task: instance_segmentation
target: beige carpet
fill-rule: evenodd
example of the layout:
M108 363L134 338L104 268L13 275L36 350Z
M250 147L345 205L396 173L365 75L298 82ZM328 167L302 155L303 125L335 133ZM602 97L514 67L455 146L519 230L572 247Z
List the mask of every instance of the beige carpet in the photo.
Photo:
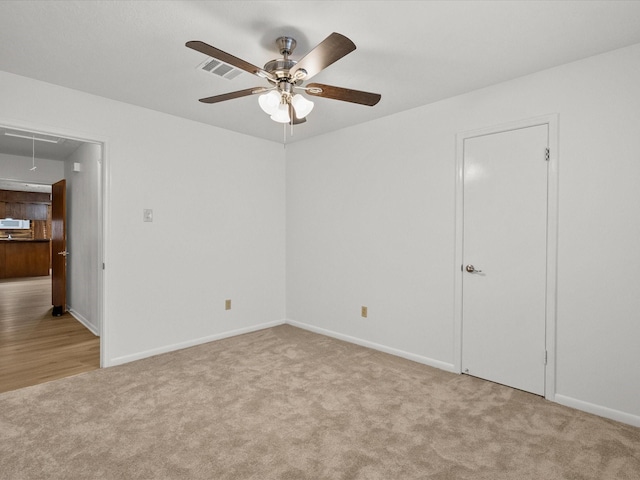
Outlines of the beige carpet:
M537 479L640 479L640 429L563 407L535 396L467 376L452 374L288 326L281 326L0 395L0 479L256 479L372 479L397 480L424 479Z

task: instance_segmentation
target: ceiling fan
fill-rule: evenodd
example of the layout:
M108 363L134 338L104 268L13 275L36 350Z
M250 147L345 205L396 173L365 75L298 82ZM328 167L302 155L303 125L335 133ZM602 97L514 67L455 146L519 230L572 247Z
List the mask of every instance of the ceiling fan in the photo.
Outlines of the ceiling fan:
M345 36L334 32L299 60L295 61L289 58L296 46L296 41L293 37L283 36L276 39L276 45L283 58L269 61L261 68L216 48L201 41L188 41L186 46L222 62L267 80L271 84L267 87L256 87L200 99L200 102L211 104L261 93L258 101L261 108L276 122L293 125L305 122L307 116L313 108L314 103L303 96L300 92L313 96L372 106L376 105L381 98L380 94L372 93L317 83L312 83L302 86L303 82L307 81L324 69L356 49L355 44Z

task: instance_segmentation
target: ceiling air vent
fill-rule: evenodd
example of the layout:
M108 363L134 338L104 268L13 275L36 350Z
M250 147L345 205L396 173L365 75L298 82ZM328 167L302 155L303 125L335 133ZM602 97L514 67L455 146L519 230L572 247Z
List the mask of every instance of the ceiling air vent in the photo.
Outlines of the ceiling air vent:
M218 60L211 58L209 58L206 60L197 67L198 70L231 80L241 74L242 70L237 69L225 63Z

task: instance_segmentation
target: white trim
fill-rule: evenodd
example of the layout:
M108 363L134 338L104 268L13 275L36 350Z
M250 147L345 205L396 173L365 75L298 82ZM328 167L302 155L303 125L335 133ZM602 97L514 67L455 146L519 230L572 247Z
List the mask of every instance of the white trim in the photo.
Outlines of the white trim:
M107 148L108 138L101 135L73 130L14 119L9 119L5 117L0 117L0 126L15 130L20 130L30 133L67 138L81 142L101 145L101 165L100 172L102 181L97 190L99 207L102 217L97 219L100 229L98 241L98 265L102 264L105 260L107 248L106 234L107 230L108 182L109 163L107 161ZM106 285L104 279L104 269L98 277L98 284L96 293L98 305L98 321L100 333L100 366L104 368L107 364L108 340L106 333L107 329L107 318L105 312Z
M621 422L636 427L640 427L640 416L631 414L621 411L583 401L574 398L559 394L555 394L555 402L562 405L579 410L602 417Z
M549 146L550 150L548 175L547 220L547 292L545 341L547 352L547 363L545 371L545 398L555 402L556 382L556 346L557 292L557 274L559 199L558 189L559 185L559 123L558 114L547 116L549 129Z
M89 321L83 316L79 313L75 311L72 307L67 306L67 312L94 334L95 336L99 336L98 328L93 324Z
M347 335L342 334L337 332L317 327L290 319L286 319L286 323L290 325L320 334L376 350L413 361L439 369L454 373L460 373L455 371L454 365L452 364L433 359L390 347Z
M460 374L462 370L462 303L463 299L461 266L463 261L463 174L464 140L475 137L542 125L548 125L549 145L550 151L547 186L548 190L547 205L547 248L546 317L545 342L548 356L545 371L545 398L552 401L555 399L556 347L557 263L558 235L558 164L559 160L558 143L558 113L516 121L501 125L456 134L456 159L455 174L456 178L455 211L454 302L454 371Z
M183 349L239 335L274 327L279 325L286 324L285 320L278 320L253 326L225 332L195 339L164 346L128 355L125 355L111 359L107 366L115 366L146 358L153 356Z
M110 180L110 162L107 161L109 149L109 141L105 140L102 143L101 154L100 197L99 211L101 215L100 230L98 237L99 244L98 249L100 273L98 277L98 290L100 293L98 297L98 309L100 332L100 366L105 368L108 364L110 339L108 335L108 329L107 300L108 294L107 283L105 279L105 268L103 268L107 261L108 244L107 237L109 230Z

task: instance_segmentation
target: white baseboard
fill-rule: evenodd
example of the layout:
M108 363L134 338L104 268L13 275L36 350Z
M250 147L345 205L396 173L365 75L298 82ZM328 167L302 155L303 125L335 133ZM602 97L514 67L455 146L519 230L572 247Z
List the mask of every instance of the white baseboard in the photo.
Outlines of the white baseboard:
M67 312L71 315L78 321L82 324L96 336L99 336L99 332L97 327L87 319L71 307L67 306Z
M387 353L419 363L454 373L458 373L453 364L448 363L415 354L365 340L336 332L317 327L293 320L287 318L286 323L291 325L297 327L334 338Z
M640 416L635 415L624 412L599 405L594 404L556 393L555 396L555 402L579 410L606 418L617 421L637 427L640 427Z
M119 365L161 354L186 348L218 340L265 329L284 324L286 320L278 320L253 326L212 335L165 346L136 353L113 358L107 361L107 367Z

